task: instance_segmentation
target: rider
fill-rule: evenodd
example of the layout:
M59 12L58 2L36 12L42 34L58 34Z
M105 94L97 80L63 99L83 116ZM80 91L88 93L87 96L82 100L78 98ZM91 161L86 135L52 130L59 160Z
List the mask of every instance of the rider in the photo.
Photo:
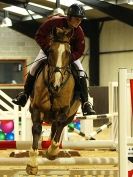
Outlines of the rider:
M44 60L47 59L48 52L49 46L50 48L51 34L52 32L55 27L63 28L63 27L72 29L72 33L70 41L71 49L71 59L77 66L80 71L79 81L81 86L80 89L81 95L82 109L83 115L91 115L95 114L95 112L92 107L92 106L88 100L88 92L86 79L84 71L81 63L79 59L83 54L85 47L85 43L84 34L80 24L85 15L85 12L82 6L77 4L74 4L69 7L67 12L67 16L55 16L50 18L41 25L36 34L35 37L36 42L40 45L41 49L35 61L32 65L27 77L24 87L24 91L18 94L17 97L12 100L13 102L14 103L21 106L25 106L27 100L33 89L34 84L37 70Z

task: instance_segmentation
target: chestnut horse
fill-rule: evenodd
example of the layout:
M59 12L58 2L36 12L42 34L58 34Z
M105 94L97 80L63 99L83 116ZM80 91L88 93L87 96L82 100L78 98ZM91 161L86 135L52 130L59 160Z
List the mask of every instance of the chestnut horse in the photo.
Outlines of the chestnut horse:
M32 150L33 151L29 152L30 160L27 166L26 170L28 174L36 174L38 170L36 156L37 158L38 142L41 134L42 128L42 122L44 121L51 124L51 144L46 152L46 157L51 160L54 160L58 155L61 136L64 127L71 123L80 105L80 97L76 98L74 94L75 80L71 71L71 67L70 46L69 42L70 40L70 30L64 29L56 28L56 30L53 34L53 39L49 51L48 62L38 76L35 83L33 96L31 96L31 104L30 106L32 122L33 122L32 131L33 139Z

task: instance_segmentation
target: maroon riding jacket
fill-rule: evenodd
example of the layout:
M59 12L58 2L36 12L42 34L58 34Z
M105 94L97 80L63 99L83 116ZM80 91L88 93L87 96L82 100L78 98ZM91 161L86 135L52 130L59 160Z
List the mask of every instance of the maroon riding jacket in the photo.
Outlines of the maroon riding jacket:
M61 28L65 27L66 29L68 26L67 19L68 18L64 17L55 16L49 19L41 25L39 29L37 31L35 37L36 42L38 43L44 52L45 52L49 49L50 39L51 33L53 29L57 27ZM78 28L74 28L74 30L72 34L71 41L70 39L71 50L72 60L74 60L74 61L80 58L83 54L85 47L85 43L84 34L82 29L81 26L76 27Z

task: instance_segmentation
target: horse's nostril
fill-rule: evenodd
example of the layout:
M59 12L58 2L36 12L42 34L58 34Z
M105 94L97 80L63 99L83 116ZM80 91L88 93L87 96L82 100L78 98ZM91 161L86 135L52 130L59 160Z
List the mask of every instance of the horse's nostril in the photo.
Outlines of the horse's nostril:
M58 85L54 85L54 83L51 83L50 86L51 90L58 92L57 91L59 90L59 86Z
M51 89L52 88L54 88L54 86L52 82L50 84Z
M59 87L60 86L56 86L55 89L55 91L58 91Z

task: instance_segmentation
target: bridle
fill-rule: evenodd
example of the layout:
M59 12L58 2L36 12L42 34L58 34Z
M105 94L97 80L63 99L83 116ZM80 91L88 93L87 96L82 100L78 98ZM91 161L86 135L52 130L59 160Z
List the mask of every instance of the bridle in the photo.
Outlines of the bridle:
M70 57L70 51L68 54L69 59L68 63L63 66L59 67L60 66L56 66L51 63L49 59L48 60L48 78L47 85L50 93L57 95L59 92L61 88L63 88L69 78L71 74L70 63L71 58ZM55 73L58 73L59 72L61 76L61 80L60 85L58 88L55 88L52 84L51 79ZM55 39L57 40L53 40L53 43L55 43L68 44L69 46L70 49L70 45L68 40L63 41L58 39L59 40ZM50 51L49 52L50 54Z

